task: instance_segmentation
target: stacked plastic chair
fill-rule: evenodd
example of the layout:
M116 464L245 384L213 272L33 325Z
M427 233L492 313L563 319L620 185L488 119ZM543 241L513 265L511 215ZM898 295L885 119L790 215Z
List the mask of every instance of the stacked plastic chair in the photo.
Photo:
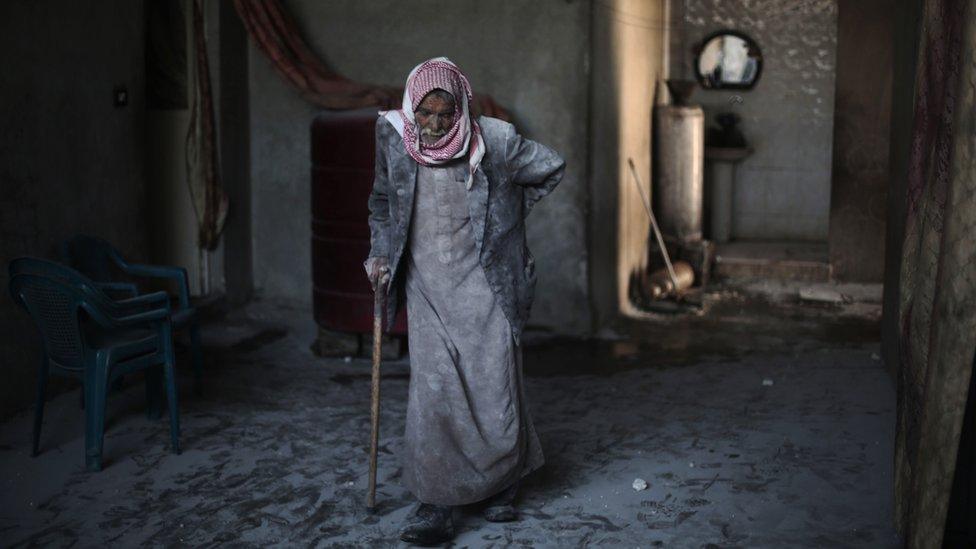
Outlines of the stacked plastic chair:
M62 258L65 263L93 280L103 289L108 292L134 298L139 292L138 286L130 281L121 281L117 279L116 273L131 277L142 277L168 279L176 283L178 290L178 300L173 309L171 316L174 329L179 330L185 329L189 331L194 372L194 390L199 393L201 388L202 360L198 320L195 309L190 305L188 279L184 268L172 266L136 264L126 261L111 244L100 238L84 235L78 235L62 244Z
M22 257L9 264L10 292L14 300L28 312L42 336L42 360L39 368L32 448L34 455L38 455L47 381L50 374L60 373L82 379L85 408L85 456L87 469L101 471L107 391L112 381L122 375L145 369L149 416L159 416L160 376L164 381L169 413L171 448L174 453L180 453L178 400L174 366L175 358L172 340L173 327L169 297L164 291L114 301L93 281L81 273L60 264L36 258Z

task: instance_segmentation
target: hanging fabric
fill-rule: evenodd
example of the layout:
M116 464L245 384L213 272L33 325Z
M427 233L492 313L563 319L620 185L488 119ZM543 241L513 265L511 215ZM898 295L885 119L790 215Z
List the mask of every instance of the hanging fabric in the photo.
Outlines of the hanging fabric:
M344 110L374 106L384 110L398 107L404 89L355 82L331 70L309 49L298 28L283 8L279 0L235 0L235 7L253 43L268 59L278 74L298 91L305 100L327 109ZM472 104L472 114L483 115L508 120L512 117L489 96L475 94Z
M198 225L198 247L212 251L217 247L228 207L228 199L222 188L219 176L213 101L203 15L199 0L193 0L192 5L193 11L192 18L193 46L195 69L192 110L185 143L187 181Z
M900 279L901 342L899 371L895 460L896 523L909 548L941 547L976 343L976 188L976 63L976 0L924 0L916 82L911 156L909 160L907 214Z

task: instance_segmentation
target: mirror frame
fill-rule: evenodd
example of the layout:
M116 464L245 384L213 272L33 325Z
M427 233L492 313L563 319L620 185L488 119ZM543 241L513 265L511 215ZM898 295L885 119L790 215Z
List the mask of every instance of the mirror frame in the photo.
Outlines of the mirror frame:
M729 29L721 29L713 32L705 36L695 47L693 52L695 56L693 63L693 67L695 75L701 89L705 91L716 91L732 89L741 90L748 90L754 88L762 76L764 61L762 50L757 42L751 37L743 32ZM706 86L705 76L701 73L699 65L701 54L707 44L713 39L724 35L731 35L739 38L755 47L759 53L757 60L756 74L752 81L748 84L725 84L715 87Z

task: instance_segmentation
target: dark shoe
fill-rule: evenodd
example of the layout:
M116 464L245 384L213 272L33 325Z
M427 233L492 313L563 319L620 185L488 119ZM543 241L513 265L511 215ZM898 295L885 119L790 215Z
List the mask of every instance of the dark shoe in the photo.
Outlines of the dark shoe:
M444 506L421 503L414 515L400 531L400 539L405 542L425 546L434 545L448 541L454 537L453 508L449 506Z
M518 488L518 480L513 485L489 499L486 506L483 511L483 515L486 520L490 522L510 522L518 520L518 515L514 506L514 502Z

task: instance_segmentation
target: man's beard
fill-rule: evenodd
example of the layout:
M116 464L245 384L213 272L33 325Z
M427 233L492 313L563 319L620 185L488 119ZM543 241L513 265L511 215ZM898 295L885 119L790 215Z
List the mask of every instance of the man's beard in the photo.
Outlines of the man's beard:
M422 140L426 144L434 144L442 137L447 134L446 130L433 130L429 128L423 127L420 134Z

